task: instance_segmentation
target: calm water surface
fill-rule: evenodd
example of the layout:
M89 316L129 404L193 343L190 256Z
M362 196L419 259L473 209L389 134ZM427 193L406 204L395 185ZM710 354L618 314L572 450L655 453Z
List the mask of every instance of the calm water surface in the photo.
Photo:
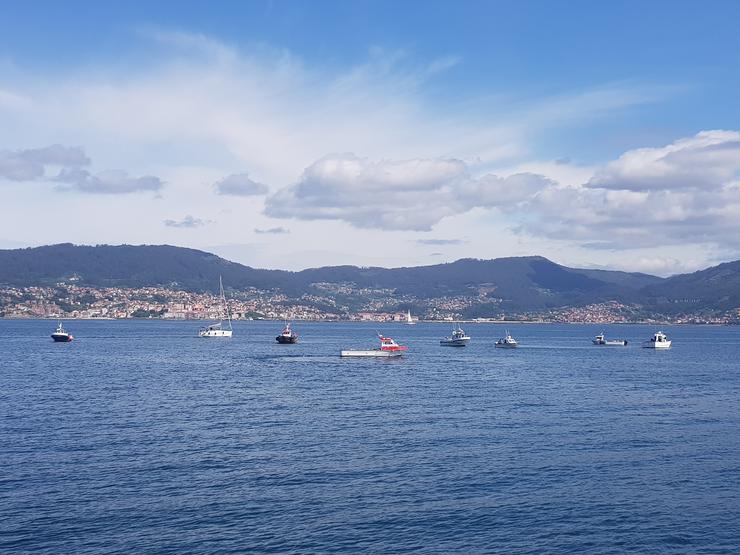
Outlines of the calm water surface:
M541 553L738 553L740 539L740 327L680 327L664 329L675 342L668 353L638 348L637 344L657 329L643 326L607 326L607 336L631 340L627 348L592 347L589 340L603 327L568 325L510 325L522 346L516 351L494 350L493 341L505 331L499 325L467 325L474 342L462 350L437 345L448 325L384 325L381 330L411 347L405 360L341 360L339 348L375 346L374 326L357 324L295 324L301 343L279 346L274 340L281 323L237 322L232 340L195 338L198 323L83 321L66 323L77 339L72 344L54 344L49 337L55 321L0 321L0 551L8 553L324 553L328 552Z

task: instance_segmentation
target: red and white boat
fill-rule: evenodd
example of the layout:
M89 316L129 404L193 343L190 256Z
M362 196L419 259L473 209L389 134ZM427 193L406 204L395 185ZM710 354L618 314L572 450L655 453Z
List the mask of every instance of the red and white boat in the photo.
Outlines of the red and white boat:
M394 339L378 334L378 337L380 341L380 349L360 350L340 350L340 357L395 357L402 356L405 351L407 351L408 347L397 344Z

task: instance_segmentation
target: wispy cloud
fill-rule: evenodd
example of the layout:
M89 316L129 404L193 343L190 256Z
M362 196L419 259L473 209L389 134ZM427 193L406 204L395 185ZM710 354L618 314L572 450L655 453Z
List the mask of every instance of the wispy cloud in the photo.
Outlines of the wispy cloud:
M205 220L199 219L189 214L180 220L167 219L163 221L164 225L168 227L181 228L187 228L189 229L202 227L213 222L209 220Z
M254 231L255 233L260 234L289 234L290 232L289 230L283 227L275 227L271 228L263 229L255 228Z
M467 241L460 239L417 239L416 242L421 245L435 246L454 245L460 245Z

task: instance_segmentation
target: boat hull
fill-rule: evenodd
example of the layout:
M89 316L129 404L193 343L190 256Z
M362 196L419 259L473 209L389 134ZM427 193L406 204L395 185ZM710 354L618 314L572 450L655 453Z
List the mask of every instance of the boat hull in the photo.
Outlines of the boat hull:
M518 347L518 345L517 344L499 343L494 344L495 348L510 349L514 349Z
M469 339L443 339L439 341L441 346L460 347L464 347L469 343Z
M73 340L73 336L72 336L68 334L59 334L53 333L55 334L50 335L54 342L70 342Z
M293 344L297 343L299 337L295 336L284 336L280 335L276 337L276 341L280 344Z
M200 332L199 333L199 337L206 338L224 337L228 337L228 338L232 337L232 330L205 330Z
M340 357L368 357L381 358L398 357L403 355L403 351L394 351L374 349L370 350L340 350Z
M596 342L598 341L593 341L594 345L599 346L625 346L628 344L627 340L604 340L606 341Z
M643 348L648 348L661 350L670 348L672 343L669 339L669 341L656 342L648 341L642 344Z

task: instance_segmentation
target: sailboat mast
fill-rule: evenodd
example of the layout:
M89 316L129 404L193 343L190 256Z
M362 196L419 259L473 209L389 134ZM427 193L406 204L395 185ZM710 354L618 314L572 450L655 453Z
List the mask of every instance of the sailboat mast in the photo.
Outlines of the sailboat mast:
M219 279L220 289L220 293L222 304L222 309L225 313L227 317L228 325L228 329L231 331L232 327L229 308L226 302L224 289L222 282L222 277L220 274Z

